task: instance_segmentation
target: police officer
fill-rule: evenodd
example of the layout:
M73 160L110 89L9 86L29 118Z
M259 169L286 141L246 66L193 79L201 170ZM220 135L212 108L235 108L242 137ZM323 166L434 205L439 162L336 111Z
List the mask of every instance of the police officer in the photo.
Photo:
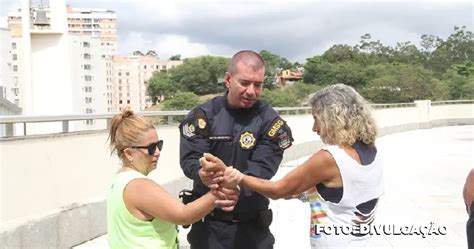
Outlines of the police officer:
M184 174L193 180L193 190L198 197L208 192L208 187L213 177L202 171L198 159L206 152L209 152L223 160L226 165L231 165L245 174L265 179L271 179L277 171L283 155L283 151L291 146L293 140L290 129L284 120L267 104L259 100L262 91L265 69L264 61L258 53L245 50L237 53L233 56L224 78L227 89L226 95L217 97L193 109L180 125L180 161ZM272 218L272 212L268 209L269 199L247 188L243 187L240 193L239 199L233 211L227 212L220 209L215 209L201 221L193 224L187 237L192 249L234 249L273 248L274 238L269 229Z

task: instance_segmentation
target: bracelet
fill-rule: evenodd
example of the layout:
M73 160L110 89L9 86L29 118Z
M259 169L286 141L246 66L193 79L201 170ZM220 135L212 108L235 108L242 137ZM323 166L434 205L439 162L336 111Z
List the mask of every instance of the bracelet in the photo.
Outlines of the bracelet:
M309 197L306 191L304 192L303 193L301 197L299 197L299 200L303 202L307 202L309 201Z

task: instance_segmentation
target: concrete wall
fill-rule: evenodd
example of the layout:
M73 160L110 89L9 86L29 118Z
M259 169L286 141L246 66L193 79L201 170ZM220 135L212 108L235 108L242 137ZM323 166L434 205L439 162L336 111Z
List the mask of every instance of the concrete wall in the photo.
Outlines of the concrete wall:
M41 136L30 138L13 138L0 141L0 225L1 239L0 248L68 248L106 233L106 216L104 200L113 174L120 166L116 156L109 157L107 141L107 132L85 132L79 133ZM381 135L408 130L448 125L474 124L474 104L431 106L425 102L417 102L418 107L413 107L375 110L374 115L380 126ZM191 186L191 182L184 177L178 163L179 133L177 126L157 126L159 138L165 141L164 148L156 171L152 172L151 177L155 179L171 193L175 195L183 188ZM284 116L293 131L295 142L293 146L285 152L284 161L292 160L315 152L322 145L317 135L311 132L313 118L308 115Z

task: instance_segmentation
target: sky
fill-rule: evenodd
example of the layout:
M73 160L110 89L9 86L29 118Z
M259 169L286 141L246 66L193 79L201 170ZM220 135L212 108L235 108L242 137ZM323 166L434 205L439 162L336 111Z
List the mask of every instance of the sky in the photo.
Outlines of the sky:
M418 46L423 34L437 35L444 40L453 32L455 26L466 26L468 30L473 31L473 1L457 0L377 0L358 1L354 0L334 1L306 0L165 0L65 0L71 7L90 8L105 8L116 12L118 25L118 53L124 55L129 55L136 50L144 51L155 50L161 59L167 59L172 55L179 54L184 58L206 55L231 57L235 52L244 49L259 51L264 49L294 62L305 63L306 59L323 53L334 44L347 44L353 46L359 43L362 35L369 33L373 40L379 40L385 45L395 46L397 42L410 42ZM20 0L1 0L0 14L1 26L6 26L6 17L9 11L14 10L20 6Z

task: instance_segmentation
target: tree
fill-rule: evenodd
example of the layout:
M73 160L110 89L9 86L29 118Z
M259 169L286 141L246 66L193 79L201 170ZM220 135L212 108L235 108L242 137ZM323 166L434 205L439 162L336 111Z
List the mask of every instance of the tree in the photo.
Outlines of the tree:
M196 106L200 104L201 102L198 96L195 94L191 92L178 92L174 98L166 100L163 103L163 110L189 110Z
M393 51L393 62L395 62L405 64L422 64L425 62L426 58L424 54L420 51L418 49L415 45L408 41L409 42L397 42L396 46Z
M170 57L169 58L170 61L177 61L181 60L181 55L179 54L175 54L177 55L173 55Z
M442 77L443 78L443 82L446 86L449 92L450 99L472 99L474 96L474 63L468 62L469 63L458 65L454 65L445 72Z
M474 61L474 36L473 32L467 31L465 26L461 27L454 26L454 32L448 37L446 41L439 39L435 41L437 46L434 50L430 55L425 66L433 70L435 74L439 76L443 74L451 65L467 63L467 62Z
M158 100L160 101L163 99L167 99L173 96L174 94L177 90L172 81L166 72L155 72L152 77L148 80L148 84L147 91L149 96L151 97L153 104L156 104Z
M183 63L169 71L170 79L183 91L193 92L199 95L222 92L224 91L223 78L226 71L229 59L223 57L207 56L198 57L189 59L185 59Z
M155 53L157 52L153 50L149 50L146 54L147 56L158 57L157 53Z
M436 79L431 71L424 68L420 65L392 64L380 64L371 66L368 69L369 75L373 75L373 77L364 88L361 89L361 93L368 99L373 102L380 103L387 103L412 102L415 100L427 99L436 100L446 98L447 94L446 90L438 79Z
M280 70L290 69L292 68L292 64L285 58L281 57L266 50L261 50L259 53L260 55L263 59L265 63L265 76L264 83L267 88L272 88L275 82L276 78L276 76L282 71Z
M271 106L276 107L283 107L300 106L300 100L298 100L294 94L285 90L279 89L275 89L271 90L267 90L263 91L263 93L261 97L264 101L268 102Z
M361 40L359 44L353 47L361 52L358 58L360 64L365 65L371 65L381 63L388 63L390 60L394 50L388 46L384 46L379 40L375 41L371 40L372 38L370 34L366 34L361 36Z
M358 49L345 44L336 44L338 45L334 45L323 53L322 58L328 62L333 63L348 61L354 61L359 55Z
M326 77L331 68L331 64L323 59L322 56L314 56L314 57L306 59L307 61L304 66L304 69L303 82L309 84L314 84L323 85L327 83Z
M137 50L132 53L134 56L144 56L144 55L141 51Z

